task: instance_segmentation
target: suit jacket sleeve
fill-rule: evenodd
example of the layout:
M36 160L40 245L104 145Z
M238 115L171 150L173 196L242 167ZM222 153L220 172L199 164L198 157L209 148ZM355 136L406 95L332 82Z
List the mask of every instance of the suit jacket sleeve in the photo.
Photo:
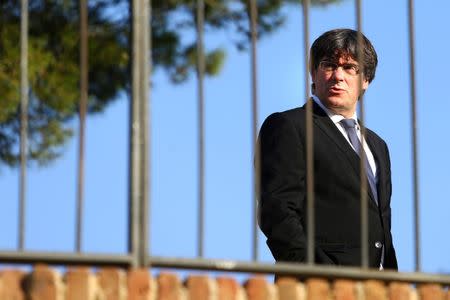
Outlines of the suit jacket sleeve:
M260 226L267 238L267 243L276 261L289 261L304 262L306 254L306 236L304 228L305 220L303 219L305 206L305 167L304 150L301 137L292 120L288 119L284 114L276 113L268 117L262 126L259 137L261 170L260 211Z
M387 195L389 202L387 206L385 216L387 219L389 234L389 239L390 243L388 248L386 249L385 266L386 269L390 269L397 270L398 268L395 249L393 243L391 231L391 208L390 201L392 193L391 172L391 168L389 151L386 143L384 143L386 158L388 174Z

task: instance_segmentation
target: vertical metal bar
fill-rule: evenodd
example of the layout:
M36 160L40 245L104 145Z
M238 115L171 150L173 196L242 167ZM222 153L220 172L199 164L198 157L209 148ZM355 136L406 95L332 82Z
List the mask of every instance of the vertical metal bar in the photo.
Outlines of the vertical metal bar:
M369 264L369 256L368 239L369 235L368 224L368 209L367 186L367 182L365 168L365 151L361 151L360 156L360 178L361 184L360 188L361 198L361 268L368 268ZM362 5L361 0L356 0L356 13L358 37L357 46L357 59L358 63L361 68L361 74L364 74L363 53L362 19ZM365 126L364 98L362 93L359 100L360 102L360 113L359 117L360 121L361 139L363 142L365 139ZM359 89L362 90L363 76L359 76Z
M140 4L141 0L133 0L131 4L131 80L132 78L131 87L130 116L129 124L130 129L129 174L129 253L133 258L131 263L134 268L139 265L139 246L140 230L139 205L141 197L140 178L140 165L141 155L140 138L141 126L139 110L140 108L139 101L140 97L139 74L140 63L139 58L141 57L140 50L140 36L141 28L139 20Z
M81 252L82 238L83 203L84 201L84 174L85 140L85 122L87 106L88 90L88 31L87 0L79 0L80 18L80 91L79 114L79 141L78 162L77 197L76 242L76 251Z
M314 255L315 229L314 191L314 141L312 107L313 102L309 100L309 94L310 85L309 76L309 12L310 0L302 0L303 16L303 27L305 59L305 98L307 102L306 105L306 151L307 187L307 264L314 264L315 259Z
M255 147L255 143L257 139L258 125L258 111L257 68L257 50L256 45L258 36L257 27L257 22L258 16L256 0L249 0L250 25L251 47L251 73L252 95L252 144L254 148L254 157L260 158L259 147ZM253 231L252 234L252 257L253 261L258 261L258 240L257 203L256 198L260 191L260 163L259 159L255 159L255 168L253 180L252 208L253 213L252 224Z
M420 235L419 194L418 162L417 129L416 93L415 72L415 64L414 19L414 7L413 0L408 0L408 15L410 62L410 82L411 104L412 150L413 152L413 181L414 203L414 216L415 252L415 271L418 272L421 270Z
M20 61L21 82L20 95L21 99L20 100L21 115L20 120L20 161L21 167L19 183L19 231L18 246L19 250L24 250L25 228L25 216L26 194L26 180L27 146L28 124L28 92L29 88L28 77L28 0L21 0L21 36L20 40L21 44Z
M150 0L143 0L141 12L142 12L141 21L142 30L141 33L142 48L141 53L141 74L140 79L141 99L140 103L141 141L141 153L142 157L141 162L141 187L140 224L141 228L140 230L141 236L140 241L140 266L143 267L148 265L148 256L149 230L148 226L149 212L149 192L150 188L149 171L149 159L150 155L149 142L149 103L150 99L149 92L149 78L151 66L150 53Z
M205 171L204 150L204 97L204 91L203 82L205 65L204 56L204 43L203 39L204 17L204 0L197 0L196 5L196 21L197 41L197 87L198 109L198 141L199 145L198 158L198 171L199 173L198 182L198 238L197 253L198 257L203 257L204 253L204 201L205 203L204 194Z

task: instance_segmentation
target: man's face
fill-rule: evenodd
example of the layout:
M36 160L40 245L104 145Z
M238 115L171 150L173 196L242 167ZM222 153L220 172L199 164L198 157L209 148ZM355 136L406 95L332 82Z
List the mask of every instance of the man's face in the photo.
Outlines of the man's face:
M319 65L316 70L313 70L311 74L313 83L315 84L315 94L327 108L338 114L342 115L347 118L352 116L356 109L357 101L360 95L359 80L360 74L355 74L353 67L358 68L358 62L350 57L340 57L339 61L324 59ZM363 78L362 85L363 90L367 89L369 82Z

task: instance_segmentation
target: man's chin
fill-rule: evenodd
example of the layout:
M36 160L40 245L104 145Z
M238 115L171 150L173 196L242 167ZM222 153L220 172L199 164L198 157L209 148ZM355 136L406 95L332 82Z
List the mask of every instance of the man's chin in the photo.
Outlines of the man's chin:
M338 98L332 97L334 98L328 98L325 106L332 111L337 114L343 115L348 117L348 116L353 114L354 110L351 106L350 108L347 101L346 103L346 99Z
M331 107L335 107L337 108L345 106L345 104L347 101L346 99L340 96L329 96L326 101L329 106Z

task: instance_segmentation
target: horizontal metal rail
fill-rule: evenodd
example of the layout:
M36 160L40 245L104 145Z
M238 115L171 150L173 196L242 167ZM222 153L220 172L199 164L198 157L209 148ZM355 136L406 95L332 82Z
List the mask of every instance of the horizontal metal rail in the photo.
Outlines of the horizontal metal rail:
M25 252L5 251L0 251L0 263L9 264L34 264L39 263L53 265L78 265L101 266L114 266L124 268L128 268L133 263L133 256L126 254L122 255L106 254L93 254L73 253L51 252L35 252L29 251Z
M390 281L413 283L433 283L450 286L450 276L446 275L423 273L411 273L391 271L381 271L374 269L365 269L354 267L341 267L318 265L312 265L296 263L257 263L227 260L211 260L183 258L148 257L152 267L203 270L230 272L274 274L299 277L301 278L316 277L321 277L331 279L373 280Z
M300 278L319 277L331 279L372 280L391 281L413 283L432 283L450 286L450 275L424 273L418 272L409 272L381 271L374 269L365 269L354 267L341 267L318 265L314 265L295 263L263 263L247 262L231 260L215 260L188 258L175 258L148 256L149 267L156 268L166 268L200 270L225 272L246 273L274 274L299 277ZM37 262L52 265L78 265L101 266L113 266L125 268L129 268L133 262L133 257L129 255L113 255L45 252L28 252L0 251L0 263L9 264L33 264Z

